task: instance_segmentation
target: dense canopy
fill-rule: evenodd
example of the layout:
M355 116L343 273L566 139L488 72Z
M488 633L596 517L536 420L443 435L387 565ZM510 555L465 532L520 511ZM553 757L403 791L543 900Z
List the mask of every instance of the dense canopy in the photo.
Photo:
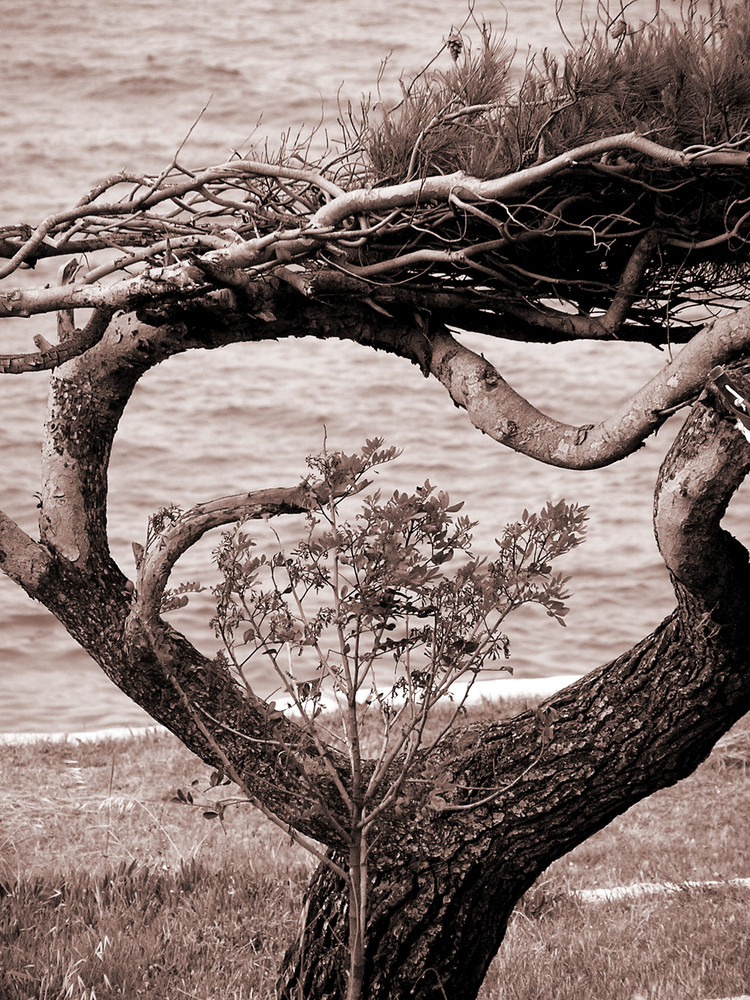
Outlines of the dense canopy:
M471 24L448 40L456 62L449 71L426 71L403 87L402 101L389 111L378 105L341 113L342 138L321 157L310 158L310 147L290 144L262 158L237 158L205 170L189 170L176 158L160 176L114 175L96 186L73 208L45 220L37 229L21 226L0 228L0 255L10 258L0 277L41 257L110 251L78 272L75 283L91 286L113 273L149 275L148 298L197 295L213 287L241 288L272 273L310 297L327 300L345 294L365 295L376 309L412 305L447 323L491 331L502 314L505 333L536 339L582 336L682 340L706 317L703 308L738 303L746 297L750 137L750 79L745 69L750 42L750 5L742 3L702 20L693 11L683 24L660 17L640 26L606 18L589 31L584 44L558 58L544 51L518 67L519 57L486 25ZM66 304L65 296L51 292L0 298L0 310L24 315ZM79 288L72 304L128 304L141 298L145 288L125 279L115 297Z

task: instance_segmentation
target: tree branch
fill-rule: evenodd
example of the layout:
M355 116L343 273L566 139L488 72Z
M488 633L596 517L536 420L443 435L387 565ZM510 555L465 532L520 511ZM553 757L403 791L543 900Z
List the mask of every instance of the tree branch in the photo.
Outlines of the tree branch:
M640 290L646 270L651 261L657 242L654 232L647 232L637 244L623 272L619 287L606 313L598 322L608 335L615 336L623 325Z
M643 440L662 424L670 411L699 394L711 368L736 358L750 346L750 306L736 313L708 323L661 372L635 393L617 412L598 424L575 426L562 423L541 413L509 385L489 362L462 345L446 331L438 331L430 335L429 370L448 390L455 403L466 410L473 424L489 436L515 450L551 465L574 469L598 468L618 460L635 450Z
M685 153L659 144L634 131L592 141L546 161L497 178L482 180L458 173L430 177L387 187L352 190L335 198L320 209L311 219L311 227L335 226L350 216L414 206L430 201L447 202L454 193L464 200L479 202L512 197L580 163L617 151L628 151L642 154L659 163L683 167L689 166L699 155ZM750 160L750 154L737 151L706 153L699 156L701 164L728 163L746 166ZM241 247L227 252L237 263L241 255Z
M726 582L736 561L736 542L721 528L720 523L731 497L750 470L750 443L736 427L735 419L713 406L711 384L696 406L662 464L655 491L654 524L659 549L672 576L684 587L700 595L708 605L717 604L726 590ZM748 393L750 389L747 363L731 372ZM702 445L707 439L716 443L710 450Z
M162 183L168 178L162 177L138 196L119 202L97 203L89 196L75 207L47 217L15 253L8 263L0 268L0 281L12 273L23 263L33 258L50 234L63 224L93 216L106 217L129 216L136 215L167 201L179 199L190 192L199 190L206 185L218 180L255 176L285 178L304 181L333 198L339 197L344 193L340 187L314 170L305 169L250 160L233 160L168 185ZM90 194L96 196L113 185L105 181ZM115 183L122 183L122 174L112 179Z
M151 548L140 553L137 563L136 597L133 606L133 615L152 625L157 624L162 596L172 569L179 557L209 530L228 523L248 519L258 519L293 513L303 513L309 509L308 494L303 486L289 488L267 489L225 497L199 504L177 516L174 522L163 530Z
M58 345L48 344L42 337L35 338L41 349L35 353L0 355L0 374L17 374L34 371L51 370L80 355L99 342L106 330L114 311L111 307L97 307L86 325L83 329L75 329L69 334L63 325L64 337ZM61 311L61 316L65 316L65 311Z
M140 274L109 285L79 283L28 289L13 289L7 292L0 292L0 317L9 316L27 317L61 310L81 308L124 310L142 303L201 294L212 287L206 280L204 273L191 263L182 262L163 268L152 268Z
M54 558L46 548L33 540L9 517L0 510L0 569L27 592L31 597L36 597L41 582L54 566Z

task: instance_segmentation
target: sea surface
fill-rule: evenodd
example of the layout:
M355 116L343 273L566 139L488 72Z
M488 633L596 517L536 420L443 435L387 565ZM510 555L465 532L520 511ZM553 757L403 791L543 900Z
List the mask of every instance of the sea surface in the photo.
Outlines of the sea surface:
M112 462L109 514L114 555L132 575L132 541L144 542L148 513L171 502L184 506L227 493L295 482L305 472L304 456L320 450L325 432L329 447L354 448L376 434L404 449L401 461L382 474L382 487L412 488L428 478L459 500L479 523L478 546L487 552L506 521L560 496L590 506L589 539L565 561L574 594L566 630L537 610L508 622L514 672L521 677L584 672L617 655L657 625L673 606L672 592L650 528L656 470L680 422L676 417L634 456L606 470L580 473L545 468L482 437L450 403L442 387L422 378L408 363L348 344L303 341L233 347L176 358L144 377L123 419ZM465 2L441 0L259 0L102 3L98 0L3 0L0 10L0 223L33 223L77 201L101 177L122 169L160 171L189 134L179 160L198 169L265 142L275 147L282 133L314 132L314 149L337 134L336 117L367 94L386 103L398 100L398 78L425 66L468 13ZM48 612L0 575L0 732L56 732L148 723L148 717L112 685ZM570 422L596 422L663 366L667 355L647 346L578 344L539 348L467 335L517 388L542 409ZM0 506L28 531L35 531L38 458L47 376L30 374L0 380ZM562 47L553 0L518 0L480 5L474 11L507 32L522 64L528 47ZM203 596L173 620L210 654L218 647L206 626L211 603ZM49 317L2 324L2 351L31 349L32 335L53 330ZM211 579L211 538L189 553L176 572L176 579ZM726 520L740 534L747 528L750 502L741 492ZM581 11L577 2L563 8L565 31L575 37ZM647 16L653 6L644 1L628 17ZM449 67L445 52L434 67Z

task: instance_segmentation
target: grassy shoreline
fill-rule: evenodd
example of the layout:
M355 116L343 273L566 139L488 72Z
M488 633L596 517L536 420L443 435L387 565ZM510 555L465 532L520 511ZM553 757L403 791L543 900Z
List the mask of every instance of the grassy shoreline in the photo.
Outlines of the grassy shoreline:
M312 864L308 855L246 805L229 811L224 824L203 818L209 769L169 735L153 734L114 741L5 745L0 750L0 991L3 1000L131 998L245 1000L249 997L273 997L276 968L296 929L302 895ZM664 881L683 883L750 877L750 722L742 721L693 776L639 804L545 872L518 907L499 958L495 960L482 993L483 1000L581 1000L588 997L618 1000L724 997L750 992L750 893L741 887L687 888L669 896L584 905L575 890ZM177 787L192 791L195 807L174 801Z

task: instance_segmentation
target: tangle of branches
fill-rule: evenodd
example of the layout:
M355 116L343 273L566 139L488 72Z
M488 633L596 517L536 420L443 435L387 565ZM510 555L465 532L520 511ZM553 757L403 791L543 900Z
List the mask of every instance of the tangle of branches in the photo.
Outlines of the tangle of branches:
M218 286L246 292L272 272L308 297L365 296L379 309L404 301L480 330L501 316L521 326L580 336L662 338L665 322L676 339L685 338L711 312L747 301L750 217L750 78L745 69L750 43L750 2L700 18L693 11L679 24L658 17L647 26L605 21L591 28L584 43L558 59L545 52L528 60L519 74L509 47L484 24L473 47L454 32L449 40L451 70L424 72L406 88L398 107L385 112L366 107L342 117L343 145L312 162L298 147L191 171L176 158L158 177L117 174L99 183L77 205L38 224L0 227L0 279L47 257L76 258L57 289L0 291L0 317L88 306L117 309L142 301L201 294Z

